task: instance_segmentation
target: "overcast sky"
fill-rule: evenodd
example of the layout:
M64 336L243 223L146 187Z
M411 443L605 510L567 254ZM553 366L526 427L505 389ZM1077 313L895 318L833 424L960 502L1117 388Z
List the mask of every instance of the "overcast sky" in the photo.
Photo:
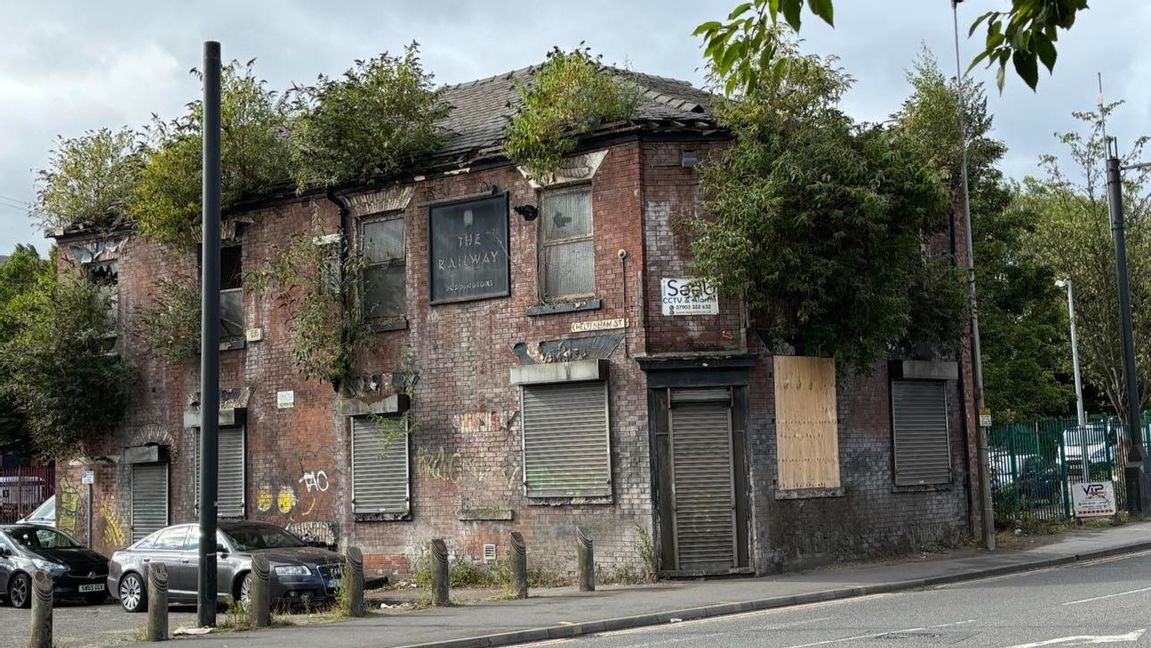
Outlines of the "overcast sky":
M20 205L33 202L35 170L44 168L57 134L72 138L92 128L145 125L153 112L169 118L181 113L183 104L197 97L201 88L187 70L200 64L203 40L220 40L225 59L257 59L256 71L278 89L312 81L318 73L339 74L354 61L418 40L426 66L444 84L485 77L539 62L553 44L570 49L583 41L611 61L638 71L703 83L701 51L690 31L701 21L723 18L736 1L626 0L568 2L483 0L472 2L438 0L373 2L283 0L258 2L51 1L0 3L0 255L21 242L47 246ZM1143 0L1097 0L1059 44L1059 60L1053 78L1042 73L1038 92L1033 93L1012 75L1002 96L993 90L994 71L979 69L972 74L992 86L990 107L996 119L996 135L1009 145L1005 171L1015 178L1034 173L1039 153L1058 150L1052 133L1072 127L1071 111L1089 109L1097 102L1096 73L1103 72L1106 98L1128 100L1108 127L1122 145L1151 130L1151 84L1146 82L1151 63L1151 4ZM903 73L924 43L938 55L945 70L955 70L950 0L839 0L834 31L807 14L803 34L805 51L837 55L857 83L846 99L846 110L860 120L882 120L896 110L909 91ZM980 12L1008 6L1010 0L968 0L960 6L961 33ZM976 48L964 39L961 43L966 63Z

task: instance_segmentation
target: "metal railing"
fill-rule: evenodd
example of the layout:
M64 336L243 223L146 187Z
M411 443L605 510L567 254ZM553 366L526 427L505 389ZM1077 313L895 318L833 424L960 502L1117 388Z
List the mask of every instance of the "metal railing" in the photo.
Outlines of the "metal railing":
M45 500L55 493L55 466L37 466L0 469L0 524L12 523L28 515Z

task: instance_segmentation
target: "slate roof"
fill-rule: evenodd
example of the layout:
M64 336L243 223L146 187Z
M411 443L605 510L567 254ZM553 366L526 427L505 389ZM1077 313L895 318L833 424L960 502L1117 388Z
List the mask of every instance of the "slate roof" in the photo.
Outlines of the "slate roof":
M461 163L501 157L500 148L505 128L520 102L514 83L527 84L539 68L534 66L491 77L444 87L444 100L454 108L441 125L454 134L435 157L454 158ZM592 135L656 127L715 131L717 126L708 108L711 95L687 82L608 67L603 67L601 73L610 74L639 88L640 96L635 114L626 122L604 125Z

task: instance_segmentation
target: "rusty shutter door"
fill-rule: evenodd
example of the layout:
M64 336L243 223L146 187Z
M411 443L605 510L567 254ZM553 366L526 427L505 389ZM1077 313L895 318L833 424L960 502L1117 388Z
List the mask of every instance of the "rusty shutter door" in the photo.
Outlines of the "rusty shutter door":
M702 399L702 389L679 394L673 389L670 417L676 560L678 570L725 573L736 566L735 503L730 400L717 399L707 402ZM726 399L727 390L713 390L722 393Z
M377 424L369 417L354 417L352 422L353 513L359 514L382 513L400 517L410 514L410 491L409 436L406 432L397 434Z
M245 514L245 431L243 427L220 427L218 431L218 469L217 514L219 518L243 518Z
M594 497L611 495L609 426L608 419L607 383L602 381L523 386L522 392L522 421L525 489L528 497Z
M951 482L950 453L945 382L926 380L895 380L891 382L893 423L895 484L902 486L945 484Z
M157 463L153 464L132 464L131 506L132 520L132 541L134 542L168 525L168 463Z

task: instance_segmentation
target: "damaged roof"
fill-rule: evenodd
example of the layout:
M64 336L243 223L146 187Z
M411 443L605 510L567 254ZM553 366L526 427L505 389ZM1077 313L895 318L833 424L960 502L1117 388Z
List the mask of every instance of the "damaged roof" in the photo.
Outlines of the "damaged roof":
M496 76L444 87L443 99L454 108L441 125L454 134L437 154L438 158L453 158L460 164L500 157L504 131L519 105L519 94L515 86L529 84L540 66L531 66ZM717 131L717 125L709 109L712 95L683 81L604 66L601 73L610 74L638 88L639 98L635 113L625 122L603 125L590 135L598 135L647 129L693 130L707 133Z

